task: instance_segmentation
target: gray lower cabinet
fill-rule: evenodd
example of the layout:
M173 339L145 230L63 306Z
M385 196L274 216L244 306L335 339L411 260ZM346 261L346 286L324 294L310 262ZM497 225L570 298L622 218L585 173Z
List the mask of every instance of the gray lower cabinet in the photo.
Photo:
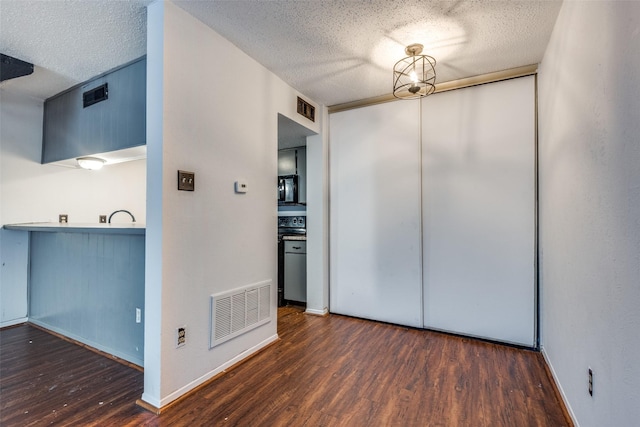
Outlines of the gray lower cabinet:
M116 69L46 100L44 107L42 164L140 146L146 144L146 56L120 68Z
M284 278L284 299L299 302L306 302L306 241L285 241Z

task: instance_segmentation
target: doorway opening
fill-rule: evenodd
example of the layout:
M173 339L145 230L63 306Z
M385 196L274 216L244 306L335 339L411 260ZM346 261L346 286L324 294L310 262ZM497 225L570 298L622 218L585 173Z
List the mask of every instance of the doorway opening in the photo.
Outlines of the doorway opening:
M278 113L278 213L278 293L277 302L278 308L290 306L299 307L306 309L307 303L307 210L308 206L307 189L308 183L307 164L309 160L307 154L307 137L317 134L298 123Z

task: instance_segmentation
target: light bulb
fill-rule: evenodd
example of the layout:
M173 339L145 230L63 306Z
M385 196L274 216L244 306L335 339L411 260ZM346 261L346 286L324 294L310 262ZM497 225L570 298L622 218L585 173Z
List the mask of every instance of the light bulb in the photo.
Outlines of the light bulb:
M415 70L412 70L409 74L410 79L415 83L417 83L419 81L416 73Z

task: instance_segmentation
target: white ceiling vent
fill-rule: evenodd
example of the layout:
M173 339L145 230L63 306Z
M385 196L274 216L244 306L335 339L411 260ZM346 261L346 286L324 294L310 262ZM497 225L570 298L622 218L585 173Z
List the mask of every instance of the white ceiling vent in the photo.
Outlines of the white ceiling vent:
M211 295L210 299L211 309L210 332L210 349L224 342L270 321L271 281L266 281L218 294Z

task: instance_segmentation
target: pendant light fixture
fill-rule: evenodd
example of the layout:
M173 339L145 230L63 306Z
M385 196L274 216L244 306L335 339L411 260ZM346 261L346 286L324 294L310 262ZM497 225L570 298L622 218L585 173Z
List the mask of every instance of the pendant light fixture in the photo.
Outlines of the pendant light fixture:
M403 99L414 99L424 97L432 94L435 90L435 82L436 76L435 69L436 61L433 57L426 55L421 55L423 48L423 44L411 44L405 48L405 52L408 56L400 60L394 65L393 80L393 94L396 98Z

